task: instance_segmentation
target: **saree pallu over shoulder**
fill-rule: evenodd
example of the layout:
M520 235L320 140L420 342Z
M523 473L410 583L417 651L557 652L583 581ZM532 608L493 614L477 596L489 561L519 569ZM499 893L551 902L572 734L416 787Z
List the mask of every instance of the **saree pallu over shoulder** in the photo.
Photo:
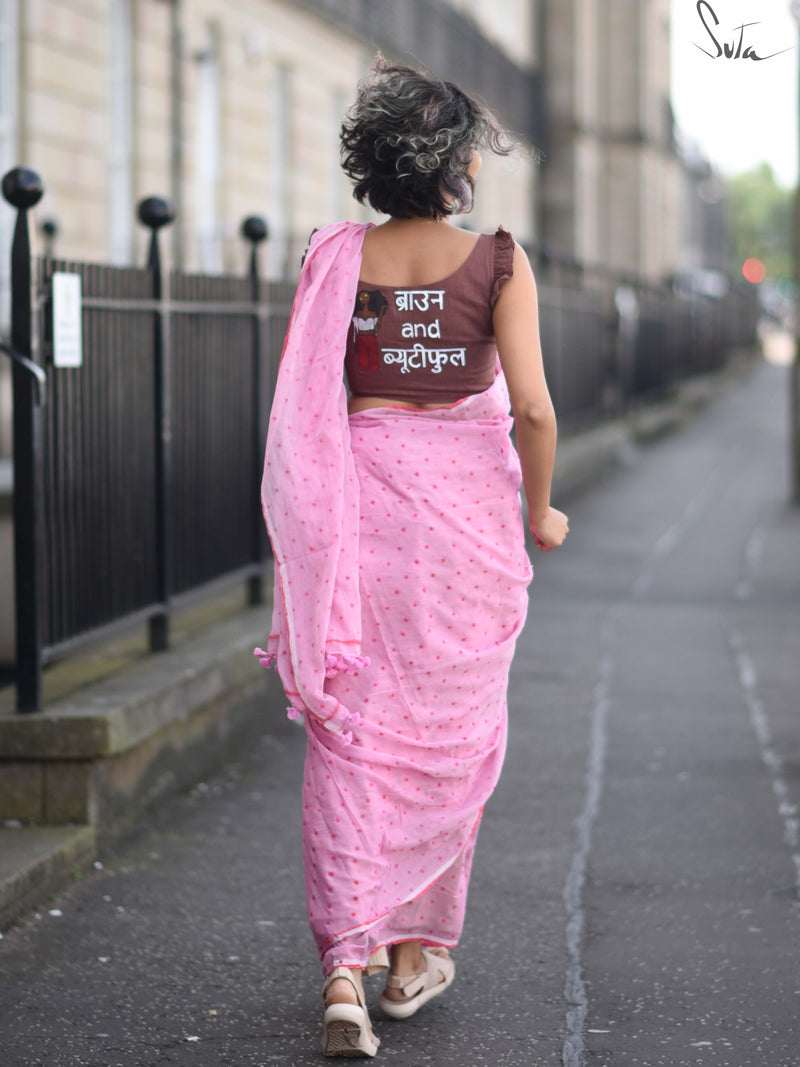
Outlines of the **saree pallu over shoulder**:
M275 557L274 617L266 650L255 649L263 666L276 665L290 704L290 718L306 710L341 742L348 743L359 718L324 690L325 679L339 673L353 673L368 664L361 652L361 613L358 583L358 487L349 440L346 392L342 376L343 352L355 298L365 225L338 222L314 233L301 275L284 344L269 425L261 493L263 514Z
M509 438L508 395L500 373L490 389L446 408L414 410L391 407L369 409L350 416L351 445L360 491L359 539L363 653L370 657L370 667L354 676L339 675L327 681L325 691L342 704L362 712L354 745L342 749L315 720L307 720L308 743L304 784L304 847L308 912L325 972L338 965L362 966L380 946L407 939L454 946L462 929L470 867L482 811L498 780L506 747L508 672L527 608L527 588L532 572L525 548L519 496L520 466Z

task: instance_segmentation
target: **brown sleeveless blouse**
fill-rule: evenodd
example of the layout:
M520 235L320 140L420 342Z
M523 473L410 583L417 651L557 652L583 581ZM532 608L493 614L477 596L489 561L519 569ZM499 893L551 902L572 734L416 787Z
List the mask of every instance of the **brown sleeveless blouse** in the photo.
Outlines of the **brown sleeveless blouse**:
M414 287L393 287L359 282L353 316L349 329L344 364L348 385L353 396L374 396L410 402L451 404L464 397L487 390L494 380L496 349L491 316L503 283L513 274L514 240L501 226L495 234L482 234L460 268L440 281Z

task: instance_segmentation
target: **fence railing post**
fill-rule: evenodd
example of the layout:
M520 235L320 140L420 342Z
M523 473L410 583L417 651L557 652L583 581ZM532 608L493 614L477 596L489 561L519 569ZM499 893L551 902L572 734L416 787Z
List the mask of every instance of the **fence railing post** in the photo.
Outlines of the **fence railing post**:
M149 619L149 638L151 651L163 651L169 647L170 614L173 585L173 554L172 495L173 489L172 446L171 343L169 296L169 283L162 270L158 234L159 229L171 223L176 215L170 199L153 196L141 201L138 208L138 218L151 232L147 265L152 277L152 297L158 304L155 314L153 358L155 433L155 494L156 598L161 608Z
M267 558L266 538L260 501L260 490L264 443L266 434L266 406L263 395L265 355L264 348L266 337L265 321L266 309L261 302L260 281L258 259L258 245L268 238L268 228L265 218L251 215L242 222L241 235L251 243L249 274L251 285L251 297L254 306L253 327L252 378L253 421L253 457L254 483L252 489L253 515L252 526L252 560L263 565ZM265 601L263 568L248 580L248 604L253 605L261 604Z
M35 283L28 212L43 197L43 182L38 173L26 167L16 167L2 178L2 195L18 211L11 253L11 326L10 345L2 348L13 360L14 535L16 616L16 669L17 711L36 712L42 707L42 655L44 596L42 567L43 561L42 433L40 404L44 398L45 373L37 361L38 350L35 313Z
M56 238L58 237L59 229L57 221L51 217L42 221L41 226L41 230L45 240L44 257L47 259L53 259L54 255Z

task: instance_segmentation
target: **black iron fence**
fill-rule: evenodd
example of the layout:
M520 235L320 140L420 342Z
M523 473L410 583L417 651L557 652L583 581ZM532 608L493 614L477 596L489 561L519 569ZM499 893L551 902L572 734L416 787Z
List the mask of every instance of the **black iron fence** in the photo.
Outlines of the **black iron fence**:
M627 411L632 406L666 393L672 385L689 377L718 370L733 350L755 347L759 310L755 287L730 288L723 296L712 296L690 288L654 284L607 269L582 267L578 262L533 251L531 255L537 280L541 341L548 383L562 429L576 429Z
M162 271L157 230L172 221L170 202L151 197L140 205L139 218L152 232L147 268L121 268L31 257L27 213L44 192L37 174L18 167L3 179L3 195L19 210L12 252L12 342L4 348L14 362L14 523L16 564L17 706L21 712L41 707L41 671L44 664L114 624L148 621L152 650L168 647L170 614L178 597L213 582L247 581L251 603L261 602L269 551L261 514L259 487L267 420L282 338L290 314L293 285L263 282L258 276L256 246L266 235L266 223L254 216L243 223L243 236L252 242L251 268L247 278L204 276ZM80 280L80 366L58 366L59 314L54 307L54 283L64 275Z
M45 663L114 625L147 621L153 651L168 647L170 614L178 599L211 583L247 581L251 603L260 602L269 550L261 516L259 486L268 414L295 283L259 279L256 249L266 235L265 221L252 216L241 229L253 248L247 277L207 276L161 271L158 230L172 221L170 202L153 197L141 203L138 217L152 232L147 267L121 268L31 257L28 213L44 193L36 172L18 167L3 178L2 193L19 211L12 251L12 312L10 344L0 346L13 360L15 492L14 507L18 710L31 711L41 707L41 673ZM541 332L547 375L561 427L576 428L616 414L679 379L720 367L731 348L754 345L757 311L754 294L734 292L720 299L658 286L535 253ZM82 331L79 366L59 366L59 315L54 307L54 289L65 276L80 285L78 313Z

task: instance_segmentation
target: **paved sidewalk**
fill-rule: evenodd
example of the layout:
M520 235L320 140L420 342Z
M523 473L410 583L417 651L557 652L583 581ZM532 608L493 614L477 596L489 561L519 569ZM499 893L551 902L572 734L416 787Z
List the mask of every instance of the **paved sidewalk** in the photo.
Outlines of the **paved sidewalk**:
M800 803L800 513L786 508L786 370L765 366L735 383L684 431L651 446L571 504L568 548L536 557L531 613L515 663L510 694L511 740L504 776L483 820L454 990L403 1024L374 1018L383 1043L377 1059L402 1067L452 1064L482 1067L714 1065L792 1067L800 1065L797 807ZM100 868L6 934L0 945L0 1064L16 1067L318 1064L320 1006L317 961L304 916L299 827L303 738L296 726L280 720L249 755L194 791L169 803L108 855ZM380 979L371 980L368 996L377 1000Z

